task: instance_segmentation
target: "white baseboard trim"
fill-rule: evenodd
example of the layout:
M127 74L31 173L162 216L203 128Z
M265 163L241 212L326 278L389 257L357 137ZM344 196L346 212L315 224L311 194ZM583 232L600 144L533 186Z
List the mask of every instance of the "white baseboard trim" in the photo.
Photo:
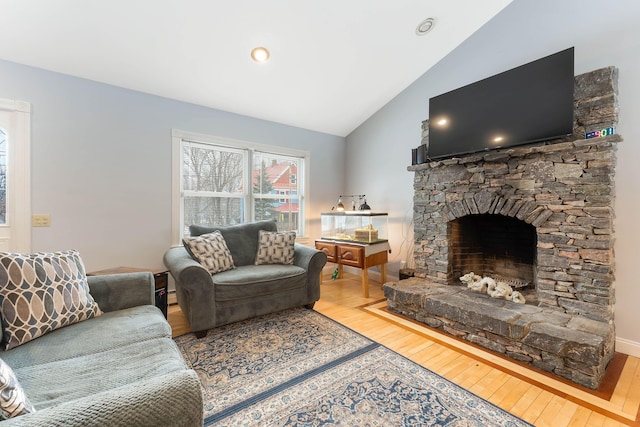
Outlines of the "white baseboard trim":
M640 343L632 341L622 338L616 338L616 346L615 351L626 354L632 356L640 358Z

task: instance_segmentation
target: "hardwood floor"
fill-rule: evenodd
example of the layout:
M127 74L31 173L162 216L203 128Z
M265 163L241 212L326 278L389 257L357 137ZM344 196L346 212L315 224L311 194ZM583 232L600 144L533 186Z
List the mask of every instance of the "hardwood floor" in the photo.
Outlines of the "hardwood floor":
M325 270L320 299L315 306L315 310L380 343L508 411L539 427L618 426L640 426L640 358L621 356L615 359L618 366L610 370L617 371L606 380L607 384L596 393L530 368L428 328L418 323L398 316L386 311L382 291L378 283L370 281L370 298L362 297L360 276L345 274L343 279L331 280L332 267L328 266ZM175 337L189 332L188 323L177 305L171 305L169 309L169 320Z

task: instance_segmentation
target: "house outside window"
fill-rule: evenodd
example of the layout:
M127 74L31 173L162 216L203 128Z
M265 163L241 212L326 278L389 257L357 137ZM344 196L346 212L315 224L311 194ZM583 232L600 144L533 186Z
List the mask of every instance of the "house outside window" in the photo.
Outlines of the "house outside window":
M298 236L303 236L305 221L304 212L306 172L309 159L309 152L189 133L173 130L173 141L173 244L179 244L182 237L189 235L188 227L192 224L207 225L230 225L261 220L276 220L279 231L295 231Z

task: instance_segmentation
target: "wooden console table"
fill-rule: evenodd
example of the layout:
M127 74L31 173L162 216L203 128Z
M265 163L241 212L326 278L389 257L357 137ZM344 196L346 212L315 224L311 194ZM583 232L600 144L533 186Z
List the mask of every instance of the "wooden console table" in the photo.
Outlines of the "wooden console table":
M363 296L369 298L368 272L368 268L375 266L380 265L381 275L381 283L386 282L386 265L388 261L388 254L390 247L388 242L373 243L369 244L364 243L346 242L320 239L315 241L315 248L322 251L327 255L327 261L338 264L338 277L341 278L343 271L343 265L355 267L362 269L362 282Z

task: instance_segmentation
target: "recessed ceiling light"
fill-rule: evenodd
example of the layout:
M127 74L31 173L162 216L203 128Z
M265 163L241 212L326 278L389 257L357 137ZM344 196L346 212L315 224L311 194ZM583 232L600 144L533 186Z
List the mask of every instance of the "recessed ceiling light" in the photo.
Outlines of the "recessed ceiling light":
M433 18L428 18L424 20L417 26L416 30L416 34L420 36L425 35L432 30L435 24L435 19Z
M251 58L255 61L261 63L268 61L270 54L268 50L264 47L257 47L251 50Z

